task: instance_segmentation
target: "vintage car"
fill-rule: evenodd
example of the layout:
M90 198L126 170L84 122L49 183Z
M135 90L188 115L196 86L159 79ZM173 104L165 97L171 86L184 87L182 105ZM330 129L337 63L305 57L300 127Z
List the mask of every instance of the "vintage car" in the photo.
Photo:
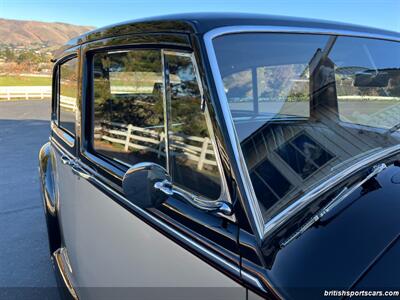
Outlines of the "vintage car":
M50 139L39 152L39 168L51 256L63 284L73 298L88 299L123 297L142 299L277 299L315 299L327 296L347 297L353 295L393 295L400 284L400 34L371 28L320 21L260 15L215 13L174 15L128 22L95 30L70 41L54 59L52 109Z

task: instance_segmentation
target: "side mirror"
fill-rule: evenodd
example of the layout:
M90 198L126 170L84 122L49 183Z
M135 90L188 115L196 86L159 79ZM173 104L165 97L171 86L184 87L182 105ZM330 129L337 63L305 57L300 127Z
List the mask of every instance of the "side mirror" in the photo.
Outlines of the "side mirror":
M122 184L124 195L126 198L134 204L142 208L156 207L165 201L169 195L172 195L172 186L170 177L165 169L159 165L153 163L149 163L139 163L131 167L125 174L123 178Z

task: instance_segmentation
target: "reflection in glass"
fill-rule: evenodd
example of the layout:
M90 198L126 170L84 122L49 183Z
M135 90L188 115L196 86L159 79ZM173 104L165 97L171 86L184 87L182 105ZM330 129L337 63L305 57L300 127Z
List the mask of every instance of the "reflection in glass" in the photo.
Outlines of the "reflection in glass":
M162 93L162 75L161 54L160 50L135 50L133 51L95 54L93 59L94 93L94 139L93 146L95 151L120 162L130 165L145 161L149 161L166 166L163 104Z
M177 185L187 188L194 192L211 199L217 199L220 195L220 178L213 147L209 136L204 114L201 110L201 99L198 85L192 63L190 57L170 55L166 55L166 61L168 65L170 82L169 83L170 106L169 131L169 150L171 165L172 178Z
M375 40L361 39L342 37L337 42L330 55L335 62L335 79L336 85L340 119L345 122L379 128L384 128L389 129L400 123L400 51L394 47L392 42L386 42Z
M236 33L216 37L213 42L229 106L247 166L265 221L271 218L310 189L349 166L355 161L363 158L380 149L399 144L400 140L400 48L398 43L382 40L314 34L248 33Z
M74 136L75 134L75 113L77 105L77 95L78 91L77 78L78 74L77 63L77 58L74 58L60 65L60 69L59 102L59 125L70 133Z
M280 146L277 151L281 158L298 174L304 179L308 177L331 159L334 157L329 153L322 147L304 133L302 133L296 137Z
M266 160L260 162L258 166L254 168L250 175L254 188L257 197L260 202L260 206L265 210L269 209L272 206L289 191L292 187L291 183L266 159Z

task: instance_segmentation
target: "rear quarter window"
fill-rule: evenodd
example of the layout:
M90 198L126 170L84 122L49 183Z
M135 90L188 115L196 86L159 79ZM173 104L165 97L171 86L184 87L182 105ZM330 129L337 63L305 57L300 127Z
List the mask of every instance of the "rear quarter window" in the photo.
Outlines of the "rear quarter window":
M59 65L59 93L58 97L59 115L59 126L65 130L73 136L75 136L75 122L76 117L75 114L77 106L78 82L78 58L73 58Z

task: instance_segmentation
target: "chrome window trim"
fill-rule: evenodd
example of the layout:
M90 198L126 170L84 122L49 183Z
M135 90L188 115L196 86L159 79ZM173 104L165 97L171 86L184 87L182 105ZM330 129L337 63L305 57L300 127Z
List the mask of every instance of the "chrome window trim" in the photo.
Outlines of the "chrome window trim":
M228 34L237 33L261 32L272 33L285 33L308 34L317 34L330 35L343 36L354 37L369 38L400 42L400 37L395 35L383 34L372 33L357 31L347 30L318 28L302 27L280 26L274 26L240 25L235 26L228 26L216 28L209 31L204 34L204 38L207 46L207 41L211 41L216 37Z
M161 48L160 51L162 67L163 89L164 121L166 140L166 149L168 149L169 143L169 136L167 123L169 116L166 105L167 99L167 92L165 84L165 75L166 69L164 55L170 55L181 56L190 58L193 65L194 71L200 94L202 106L204 105L204 114L208 131L210 136L210 140L213 146L220 178L221 192L217 199L210 199L201 195L198 195L185 188L174 185L174 189L180 196L188 195L190 199L195 199L205 207L209 205L210 210L222 202L232 203L221 159L212 125L210 116L207 104L204 104L204 91L196 59L193 51L187 52L184 50L173 50L166 48ZM93 156L103 161L103 159L96 154L87 151L83 147L83 143L81 143L80 153L91 162L95 162L89 156ZM231 215L226 215L217 211L218 216L228 219L236 223L236 217L234 213ZM168 151L166 151L166 169L170 174L169 163L170 162ZM128 50L122 50L117 52L125 52L138 50L142 50L142 48L137 48L133 47ZM104 52L109 53L106 49L102 49ZM93 101L93 99L91 98L85 101ZM125 165L129 167L128 164L123 164ZM111 51L114 53L117 51ZM216 204L213 206L210 204ZM80 127L82 128L86 125Z
M58 70L57 75L57 87L56 92L57 100L56 98L57 112L57 125L61 130L65 132L74 139L75 139L78 134L80 126L80 105L78 105L80 102L80 94L81 84L80 67L81 61L77 53L73 53L66 56L56 62ZM71 61L76 59L77 69L77 91L75 105L75 133L71 132L65 128L60 124L61 110L61 86L60 88L61 82L61 72L60 72L62 65Z
M233 149L234 159L238 164L239 175L243 181L245 195L249 202L249 208L254 220L254 224L256 228L252 228L257 232L259 238L263 238L263 227L264 223L255 193L253 189L241 149L240 142L235 129L233 119L229 109L228 103L224 89L223 82L221 77L215 52L213 47L212 40L216 37L226 33L235 32L235 28L228 27L226 32L223 28L218 28L207 32L204 36L204 40L209 61L218 96L220 100L220 105L227 129L229 138ZM238 26L237 30L242 27Z
M54 82L52 82L52 98L51 103L52 109L52 118L50 126L52 131L63 141L70 147L72 148L75 146L75 142L78 131L77 131L80 125L80 106L78 105L80 97L81 80L80 73L80 60L77 52L80 46L69 49L73 52L68 54L58 59L55 63L52 75L56 77L56 86L54 86ZM76 59L77 67L77 92L76 99L75 122L75 134L73 134L66 129L60 125L60 88L61 76L60 69L62 65L75 59ZM55 104L55 111L53 111L53 104ZM56 117L53 119L54 112ZM56 99L53 99L54 95Z
M164 148L166 149L165 154L166 161L165 161L167 173L170 174L170 168L169 163L170 159L169 154L168 148L169 150L169 139L168 120L169 116L167 112L167 95L166 78L167 78L166 74L167 68L166 70L165 57L165 50L161 48L161 54L162 76L162 96L164 119Z
M206 124L217 162L217 167L219 171L221 184L221 191L220 196L216 199L209 199L200 195L196 195L192 192L188 191L184 188L180 187L174 185L174 189L176 189L179 194L188 194L197 199L204 204L205 208L209 204L213 203L217 204L224 201L232 204L229 192L223 167L214 132L212 127L212 123L208 107L204 100L204 91L196 59L193 52L187 52L172 50L168 50L162 49L162 55L170 55L181 56L190 58L193 65L194 70L196 79L199 89L201 99L200 101L202 106L198 109L204 108L204 113ZM236 222L235 214L234 213L230 216L218 213L218 215ZM169 166L169 159L166 164ZM166 126L166 131L168 131L168 127ZM164 101L167 101L166 96ZM166 86L164 89L166 93ZM164 63L164 57L163 60Z
M382 150L370 155L367 157L355 163L351 166L347 168L326 180L321 182L314 187L286 208L269 220L264 226L264 236L282 225L295 214L301 210L310 203L349 176L363 169L368 165L374 162L394 155L400 151L400 144Z
M370 38L398 42L400 42L400 37L392 35L380 34L346 30L338 30L319 28L280 26L253 26L239 25L237 26L226 26L213 29L205 33L203 37L207 54L211 69L213 79L215 83L217 93L230 140L233 150L234 158L238 165L239 174L243 181L245 195L249 203L249 207L255 227L256 234L260 240L264 239L267 235L277 229L296 213L302 209L316 198L337 184L340 179L362 169L367 164L377 159L382 159L400 151L400 145L396 145L389 148L385 149L374 155L366 158L332 177L328 180L316 186L265 223L256 197L240 144L229 107L227 98L225 93L222 79L213 45L213 39L223 35L239 33L284 33L307 34L318 34L342 36Z

